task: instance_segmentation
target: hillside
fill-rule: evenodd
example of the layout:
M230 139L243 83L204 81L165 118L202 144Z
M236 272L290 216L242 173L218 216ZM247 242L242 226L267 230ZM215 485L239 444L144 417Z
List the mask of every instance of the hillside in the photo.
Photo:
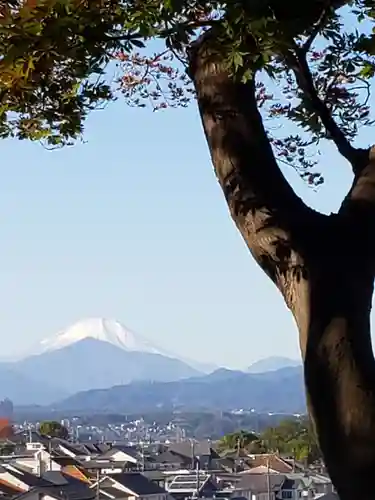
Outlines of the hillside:
M127 384L133 381L145 380L150 381L170 381L185 378L201 374L199 372L182 361L151 352L126 351L110 343L92 338L85 338L60 349L47 351L42 354L28 357L13 364L15 370L24 377L31 377L40 382L48 380L51 385L67 394L72 394L83 390L107 388L120 384Z
M160 409L178 408L185 409L210 409L223 410L244 408L245 409L254 409L258 412L300 413L305 411L305 400L301 367L292 367L262 374L251 374L220 369L212 374L168 383L156 382L152 383L140 382L118 386L103 390L92 390L78 393L53 405L53 409L71 411L77 410L84 411L130 412L139 412Z

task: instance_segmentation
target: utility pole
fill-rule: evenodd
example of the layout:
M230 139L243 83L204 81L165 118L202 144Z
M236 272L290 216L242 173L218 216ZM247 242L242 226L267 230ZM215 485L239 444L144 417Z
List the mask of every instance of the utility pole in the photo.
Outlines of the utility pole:
M52 468L52 451L51 440L50 438L48 444L49 460L49 469L51 472Z
M240 454L240 437L238 437L237 440L236 444L237 452L236 454L235 469L236 474L238 471L238 465Z
M96 474L96 478L97 482L96 487L96 500L99 500L100 496L100 471L98 467Z
M197 457L196 464L196 498L198 499L200 496L200 462L199 457Z
M192 439L190 440L191 446L191 469L194 470L195 466L195 451L194 440Z
M268 500L271 500L271 492L270 475L270 459L268 454L267 459L267 496Z

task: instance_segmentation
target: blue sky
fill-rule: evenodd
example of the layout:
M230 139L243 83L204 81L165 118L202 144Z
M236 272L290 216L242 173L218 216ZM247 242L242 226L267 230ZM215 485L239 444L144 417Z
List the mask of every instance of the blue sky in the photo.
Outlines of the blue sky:
M292 319L276 289L253 261L231 220L213 172L195 105L186 110L173 110L154 113L148 110L131 109L119 101L89 118L85 135L86 143L57 151L47 151L37 144L1 141L0 224L0 328L2 336L3 355L18 353L84 317L99 316L117 319L161 346L187 357L241 368L262 357L273 355L299 356L297 334ZM303 184L291 169L284 172L308 203L324 211L335 210L350 181L350 170L332 148L328 148L321 161L327 181L317 194ZM364 144L371 138L364 134Z

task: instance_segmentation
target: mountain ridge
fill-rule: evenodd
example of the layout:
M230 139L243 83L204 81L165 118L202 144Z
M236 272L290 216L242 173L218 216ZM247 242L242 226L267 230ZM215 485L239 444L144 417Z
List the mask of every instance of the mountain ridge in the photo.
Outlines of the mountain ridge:
M283 368L290 367L296 367L301 365L301 361L294 359L282 356L272 356L260 359L250 365L246 370L247 373L254 373L252 374L269 372L279 370Z
M247 382L246 373L191 361L173 354L159 347L144 337L134 333L118 321L98 317L81 320L43 341L33 351L31 355L11 360L1 360L0 365L0 383L2 388L0 395L10 397L17 404L31 403L44 404L67 397L76 393L99 389L105 390L117 386L125 386L143 381L155 383L175 382L188 379L187 384L203 384L207 387L211 385L217 390L217 384L243 380ZM289 365L297 362L287 358L275 357L259 361L256 371L257 362L248 369L254 371L252 380L256 381L256 376L259 372L259 364L265 368L271 368L267 380L273 380L272 370L279 363ZM28 384L31 389L25 393Z
M105 389L115 385L124 384L139 380L168 381L191 377L201 373L176 358L171 358L151 352L126 351L104 341L91 338L86 338L62 348L31 356L13 364L17 372L26 377L33 375L34 380L41 383L45 380L49 380L54 387L65 393L72 394L79 391L94 389Z
M59 411L96 411L100 408L103 412L135 412L150 411L156 408L163 409L197 409L214 410L253 409L258 412L291 413L304 413L306 409L303 382L302 367L287 367L277 371L260 374L250 374L245 372L221 369L211 374L198 376L178 381L164 382L153 382L141 381L125 385L115 386L109 389L84 391L52 404L51 409Z
M213 363L201 362L184 357L157 345L146 337L130 329L118 320L104 317L88 317L80 320L61 330L55 334L42 340L29 351L14 360L19 361L28 357L55 351L67 347L87 338L91 338L108 343L128 352L141 352L157 354L174 359L178 359L199 372L209 373L219 367Z

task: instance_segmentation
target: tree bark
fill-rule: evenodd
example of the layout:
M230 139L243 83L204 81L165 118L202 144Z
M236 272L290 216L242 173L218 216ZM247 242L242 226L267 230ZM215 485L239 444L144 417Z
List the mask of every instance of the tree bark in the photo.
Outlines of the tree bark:
M375 494L371 473L375 468L375 364L372 352L370 333L370 315L375 269L375 246L373 237L375 190L375 168L370 154L367 167L355 178L353 185L338 214L329 216L322 215L309 208L296 195L286 181L277 165L256 104L254 80L245 84L235 80L228 74L222 56L212 49L210 35L206 35L190 52L190 74L195 86L200 113L215 171L228 205L231 215L255 259L280 290L297 323L304 366L307 399L327 468L341 500L374 500Z

